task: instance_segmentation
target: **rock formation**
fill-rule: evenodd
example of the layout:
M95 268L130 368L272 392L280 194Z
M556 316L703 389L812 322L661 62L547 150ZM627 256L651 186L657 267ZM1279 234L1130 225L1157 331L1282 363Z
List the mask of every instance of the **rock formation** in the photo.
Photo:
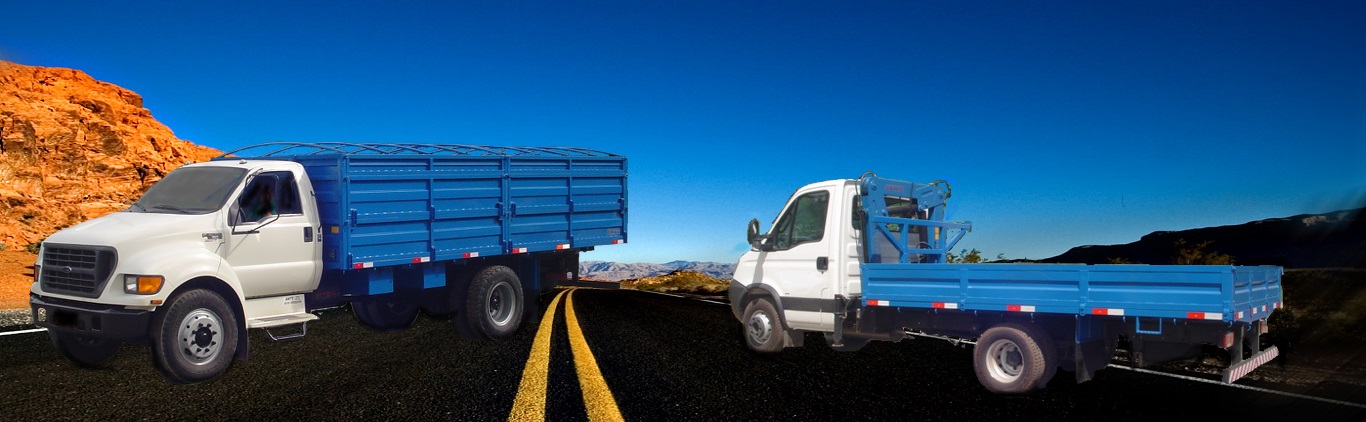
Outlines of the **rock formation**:
M187 163L206 161L222 152L177 138L169 128L153 118L137 93L110 83L96 80L80 70L29 66L0 61L0 248L27 248L59 229L124 208L168 172Z

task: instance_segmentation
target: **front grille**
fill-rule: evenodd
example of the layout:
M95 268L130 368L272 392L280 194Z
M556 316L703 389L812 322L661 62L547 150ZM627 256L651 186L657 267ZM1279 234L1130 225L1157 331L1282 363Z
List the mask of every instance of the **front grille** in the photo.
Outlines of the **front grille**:
M116 262L116 253L112 248L45 244L43 248L43 259L40 273L41 285L44 291L94 298L99 296L110 276Z

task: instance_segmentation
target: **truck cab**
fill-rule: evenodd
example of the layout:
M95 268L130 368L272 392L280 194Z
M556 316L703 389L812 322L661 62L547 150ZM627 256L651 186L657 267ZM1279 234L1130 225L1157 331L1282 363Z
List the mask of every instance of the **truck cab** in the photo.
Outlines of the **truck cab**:
M945 223L934 220L942 218L943 206L951 191L943 180L928 184L881 179L866 185L879 203L880 217L925 220L916 226L892 223L883 225L870 236L865 236L867 213L864 209L865 178L832 180L812 183L799 188L789 199L767 233L760 234L758 220L750 221L748 238L752 248L739 259L730 291L733 312L738 318L751 297L767 297L781 312L780 318L789 331L835 331L837 316L849 301L862 297L863 276L860 266L865 263L900 262L928 263L944 262L946 254L971 226L965 223ZM898 243L912 245L904 251L897 248ZM891 236L905 239L899 243L891 241Z
M321 277L319 219L310 179L300 164L288 161L238 160L189 164L171 172L125 210L81 223L48 236L41 245L30 296L36 324L47 329L60 353L77 363L91 367L111 357L122 342L148 343L155 324L156 311L186 297L183 329L152 333L152 337L182 338L181 345L195 351L188 354L158 353L178 379L191 380L200 375L196 368L207 362L224 362L220 355L246 354L245 339L240 330L221 327L262 328L317 319L304 310L302 294L316 289Z

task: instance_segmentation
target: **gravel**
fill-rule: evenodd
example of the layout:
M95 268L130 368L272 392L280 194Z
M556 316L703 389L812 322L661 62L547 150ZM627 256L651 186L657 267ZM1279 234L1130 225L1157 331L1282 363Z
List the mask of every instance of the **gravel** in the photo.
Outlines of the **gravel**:
M16 310L0 310L0 328L6 328L20 326L32 326L33 323L30 310L26 309L18 309Z

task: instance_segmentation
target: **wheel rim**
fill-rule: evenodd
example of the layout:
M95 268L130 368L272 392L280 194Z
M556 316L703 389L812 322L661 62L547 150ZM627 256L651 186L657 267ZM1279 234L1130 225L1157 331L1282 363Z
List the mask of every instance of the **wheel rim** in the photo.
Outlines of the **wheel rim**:
M772 320L766 312L759 311L751 315L748 326L748 333L751 339L757 344L763 344L767 343L772 335L773 329Z
M178 331L178 337L181 350L181 356L193 365L204 365L213 361L218 355L222 348L224 334L221 319L210 310L201 308L191 312L181 321Z
M511 285L505 282L498 284L490 291L486 301L489 319L494 325L503 326L510 322L514 314L514 310L516 302L515 292Z
M988 370L993 379L1004 382L1011 382L1019 378L1023 371L1023 355L1017 344L1011 341L1001 340L991 344L985 358Z

